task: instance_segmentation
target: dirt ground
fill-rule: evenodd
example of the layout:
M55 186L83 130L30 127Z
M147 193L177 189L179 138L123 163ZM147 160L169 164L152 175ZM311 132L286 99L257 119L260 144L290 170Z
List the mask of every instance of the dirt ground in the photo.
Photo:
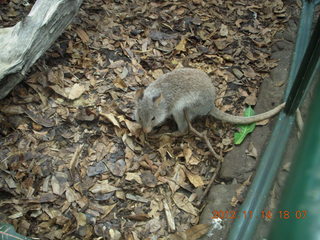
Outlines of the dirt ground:
M274 120L256 128L240 146L235 146L232 139L238 127L209 118L202 118L192 123L199 131L208 130L207 135L215 151L225 158L220 171L218 161L214 159L204 141L191 134L177 138L164 135L156 140L146 139L133 118L135 90L145 86L164 73L181 66L187 66L201 69L209 74L217 88L219 97L215 103L222 110L239 116L247 105L252 105L258 114L279 104L283 93L295 36L299 7L289 1L205 1L201 0L185 1L84 1L78 16L71 25L31 70L25 81L17 86L11 94L0 103L0 221L12 224L20 234L44 239L198 239L210 230L211 225L201 224L210 222L213 209L221 210L238 208L244 198L247 187L243 185L253 175L264 146L272 129ZM18 1L2 1L0 26L12 26L29 11L31 6L24 6ZM170 120L155 130L153 134L175 131L175 124ZM215 239L224 239L232 222L224 221L222 230L214 232ZM210 193L201 204L197 204L202 197L211 179L218 170ZM272 210L278 195L276 186L269 205ZM266 234L267 225L262 225L257 239ZM287 170L285 166L277 184L281 186Z

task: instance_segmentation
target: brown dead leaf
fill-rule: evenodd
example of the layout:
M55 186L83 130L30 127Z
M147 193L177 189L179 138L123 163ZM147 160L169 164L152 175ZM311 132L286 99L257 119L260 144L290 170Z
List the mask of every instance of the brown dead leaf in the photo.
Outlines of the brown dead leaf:
M66 190L69 185L68 181L68 177L66 173L60 172L56 172L55 175L52 176L51 181L51 182L53 193L61 196Z
M177 192L173 195L173 200L177 207L183 210L188 213L192 214L192 215L196 216L198 215L198 211L192 204L189 200L184 194Z
M94 120L97 119L97 113L88 108L82 108L80 109L79 109L75 117L78 120L83 121L87 121L89 122Z
M87 168L87 175L90 177L98 175L103 173L108 172L108 169L106 165L103 161L101 161L97 162L98 163L92 165Z
M24 108L22 106L18 105L0 105L0 112L11 115L19 114L23 114L24 112Z
M124 80L119 77L118 77L116 78L115 78L113 82L115 87L119 88L123 90L126 90L128 86L127 85Z
M226 138L223 138L221 143L225 146L228 146L232 144L233 140L233 139L229 137L224 137Z
M216 39L213 41L218 50L222 50L226 48L229 44L226 40L227 39Z
M64 88L64 89L57 85L48 86L58 94L68 99L73 100L78 98L84 93L85 89L85 87L79 84L75 84L70 88L71 87Z
M126 194L126 198L131 200L144 203L148 203L150 200L146 198L142 197L138 195L128 194L130 193Z
M163 205L165 212L167 221L169 229L171 230L169 231L174 231L176 230L174 218L172 212L172 211L169 206L167 201L165 200L163 201Z
M198 224L183 232L178 232L174 234L169 235L168 238L168 239L173 240L197 240L199 239L209 232L211 225L209 224Z
M248 146L248 149L246 150L246 154L255 158L256 159L258 155L257 150L252 142L250 142Z
M192 0L193 3L197 5L202 5L203 4L203 0Z
M232 70L233 74L238 78L236 79L241 79L243 76L243 72L240 70L236 68L233 68Z
M158 217L156 217L150 220L146 223L145 228L149 230L148 231L152 233L156 233L162 226L163 222L162 221L164 220L160 220L160 218Z
M174 174L173 176L168 183L170 188L173 193L177 191L179 188L185 184L186 178L185 172L183 171L183 167L179 164L177 164L174 169Z
M235 23L238 28L239 28L241 27L241 23L246 22L247 22L247 20L241 19L237 19Z
M246 56L249 60L254 61L258 60L258 58L254 56L252 52L250 51L248 51L246 55Z
M157 69L153 71L152 74L153 78L156 79L163 75L164 74L162 70L163 69Z
M246 179L244 183L240 184L242 185L238 187L236 191L236 196L232 197L231 202L230 201L231 206L235 207L240 203L244 201L244 195L246 191L247 188L251 183L252 174L251 173L247 179Z
M142 184L142 180L140 174L141 173L133 172L127 172L126 175L125 179L128 181L133 181L133 180L140 184Z
M178 15L183 15L185 13L186 9L184 8L180 8L178 9L174 12Z
M111 185L108 180L103 180L101 181L97 181L90 189L89 188L90 192L95 193L107 193L112 192L120 189L118 189L118 188Z
M124 79L128 76L129 72L128 68L127 67L123 67L123 69L120 75L119 74L120 79Z
M192 156L188 163L190 165L197 165L201 162L197 157L193 156Z
M200 161L192 154L192 151L187 144L184 144L183 147L183 155L187 164L190 165L198 165Z
M141 146L140 146L134 142L133 138L131 136L130 138L128 134L123 134L122 139L123 143L133 151L136 151L141 152L142 150Z
M121 177L123 176L126 170L126 165L124 160L122 159L120 159L115 162L107 161L107 163L106 164L111 173L116 176Z
M259 33L259 30L254 27L250 25L246 25L248 26L244 26L242 29L254 34Z
M153 175L151 171L145 171L141 173L141 175L142 183L146 186L151 187L155 187L157 184L157 180L154 175Z
M221 23L220 31L220 35L224 37L228 36L228 27L226 25L222 24Z
M140 130L141 128L140 124L139 124L135 122L130 121L126 119L124 119L126 125L131 134L135 136L139 135Z
M153 40L157 41L166 40L174 39L178 37L178 34L169 34L159 31L153 30L151 31L150 32L149 37ZM159 17L157 16L156 16L157 18Z
M69 89L68 87L67 94L68 94L67 98L71 100L73 100L79 98L85 91L85 87L79 84L75 84Z
M162 202L160 202L154 199L152 199L150 203L150 212L149 210L148 214L150 217L154 217L158 215L158 212L161 212L163 210L164 206L163 207Z
M98 162L102 160L105 156L116 151L117 151L117 146L113 143L109 143L108 145L104 144L104 140L103 139L99 139L94 145L92 151L95 152L95 160Z
M120 240L122 236L120 232L116 229L109 229L110 240Z
M203 186L204 184L204 183L201 176L197 175L192 173L186 169L184 169L185 172L189 180L192 184L193 186L197 188Z
M12 177L8 176L4 178L5 181L9 188L16 188L17 186L17 185L13 179Z
M175 48L178 52L179 51L185 52L186 50L186 45L187 41L185 37L182 37L182 38L178 44L177 44Z
M89 38L88 34L82 29L80 28L76 28L76 30L75 30L78 36L79 36L81 40L84 44L88 43L90 39Z
M80 212L72 211L72 213L75 217L77 222L77 228L82 227L80 226L85 226L86 224L87 219L85 214Z
M70 201L70 203L78 200L82 198L81 197L80 194L75 192L72 188L68 187L67 186L66 193L66 198L69 203Z
M102 219L103 219L116 207L117 203L113 203L115 204L109 205L101 206L102 211L103 209L103 215L99 218Z
M244 71L244 76L251 79L255 79L257 77L257 73L249 66L248 65Z
M48 72L48 80L51 84L59 86L63 86L64 80L64 73L62 69L60 68L56 69L53 69Z
M257 102L257 99L256 92L253 93L247 97L246 96L245 103L251 106L255 106Z
M7 217L10 219L15 219L19 218L23 216L23 213L21 212L16 212L18 213L13 214Z
M110 65L107 67L113 69L119 68L125 65L125 62L123 60L119 60L114 62L111 60L109 61L111 62Z
M123 216L125 218L136 221L145 221L149 219L150 217L146 214L135 214L131 215Z
M41 131L43 128L41 125L34 123L32 123L32 128L37 131Z
M49 128L54 126L55 124L55 122L51 119L49 119L44 116L43 116L37 112L35 112L26 108L25 107L24 111L30 119L34 121L36 123L45 127Z
M183 149L183 154L186 162L188 163L190 160L192 155L192 151L187 144L184 144Z
M264 126L268 124L270 120L268 119L267 119L257 122L256 123L257 126Z
M106 118L115 126L119 128L120 128L120 125L118 121L114 115L115 114L110 113L106 113L100 112L100 115Z

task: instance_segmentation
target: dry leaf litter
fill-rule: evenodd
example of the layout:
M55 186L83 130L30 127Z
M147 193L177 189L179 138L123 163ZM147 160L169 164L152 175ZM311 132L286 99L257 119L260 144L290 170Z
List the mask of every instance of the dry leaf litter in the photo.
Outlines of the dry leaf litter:
M260 83L277 64L276 60L270 58L270 47L276 32L281 30L290 17L286 12L287 5L282 0L254 1L224 1L220 0L210 1L199 0L185 1L128 1L88 0L83 3L78 16L40 60L34 66L27 77L0 105L0 192L0 220L12 223L19 233L44 239L197 239L209 230L207 225L198 224L201 207L195 205L215 171L216 166L211 162L213 158L203 140L191 134L184 137L176 138L164 135L158 139L145 139L133 118L135 90L146 86L162 74L182 65L201 69L210 74L218 90L217 106L224 111L239 115L246 104L255 105ZM208 136L217 153L224 154L233 149L232 138L235 127L209 118L203 118L194 122L194 127L202 131L208 128ZM1 1L0 26L12 26L29 12L31 6L22 1ZM175 124L170 121L156 130L159 133L175 131ZM224 183L224 179L217 178L215 184Z

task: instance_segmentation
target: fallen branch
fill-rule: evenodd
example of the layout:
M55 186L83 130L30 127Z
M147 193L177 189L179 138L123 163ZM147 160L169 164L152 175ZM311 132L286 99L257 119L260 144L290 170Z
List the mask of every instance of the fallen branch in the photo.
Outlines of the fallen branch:
M29 68L33 65L61 34L69 24L77 13L80 6L83 0L37 0L27 17L12 27L0 29L0 99L4 98L14 87L18 83L23 80Z

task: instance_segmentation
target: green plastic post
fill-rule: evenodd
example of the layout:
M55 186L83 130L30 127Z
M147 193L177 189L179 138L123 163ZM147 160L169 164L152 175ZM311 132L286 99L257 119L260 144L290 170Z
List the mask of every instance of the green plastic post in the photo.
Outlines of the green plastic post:
M305 125L305 130L300 142L300 145L296 153L283 195L278 210L274 216L275 220L271 229L271 233L268 240L275 240L282 239L299 240L303 239L308 240L316 240L320 239L320 113L319 109L320 97L320 76L316 76L319 78L316 89L315 95L310 108L308 119Z

